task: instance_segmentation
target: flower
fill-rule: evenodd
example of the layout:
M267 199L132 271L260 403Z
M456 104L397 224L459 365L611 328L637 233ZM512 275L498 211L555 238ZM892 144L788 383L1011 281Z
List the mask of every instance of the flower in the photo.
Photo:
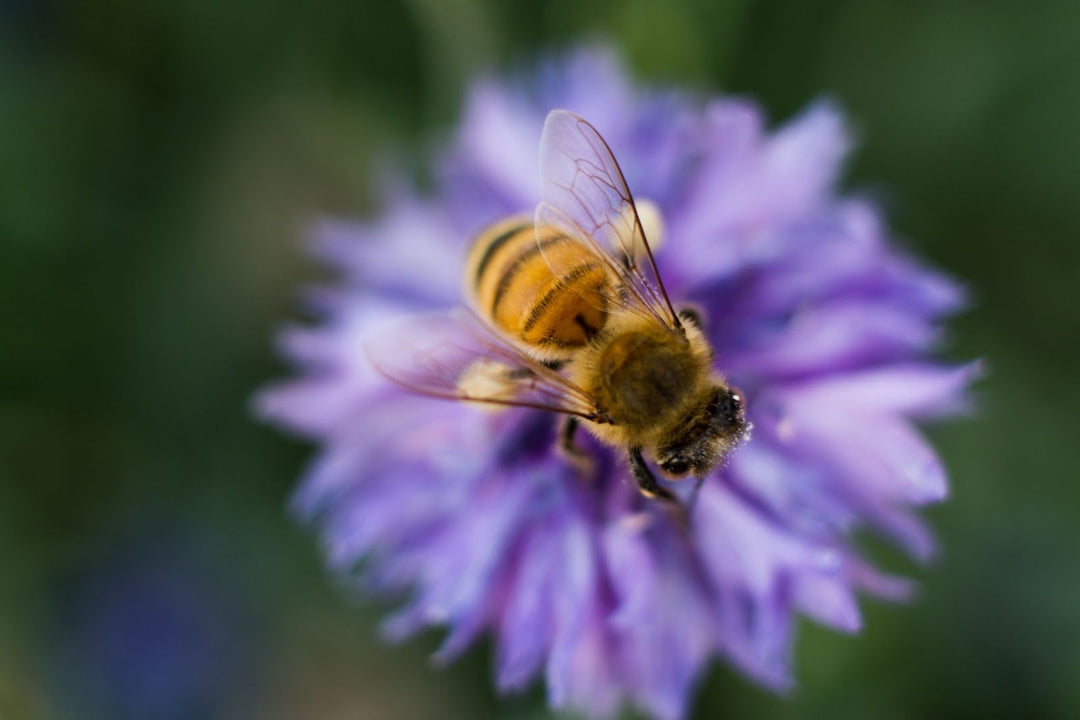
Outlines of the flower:
M959 410L976 365L952 367L926 359L941 337L940 322L964 302L959 286L896 248L870 200L836 193L836 180L852 141L837 108L821 102L771 134L757 105L745 100L635 89L612 54L589 48L542 67L530 79L480 81L471 88L459 130L437 166L435 191L427 196L397 184L388 194L384 216L366 223L328 222L318 231L314 251L342 273L339 283L310 295L319 323L285 330L281 347L302 373L261 393L256 402L261 416L312 439L321 448L296 496L297 510L320 527L330 565L375 591L408 598L384 626L389 638L403 638L434 624L449 631L436 658L450 661L486 632L495 638L497 687L506 692L524 687L543 673L551 706L605 718L627 702L658 718L682 718L695 683L713 656L722 656L760 683L779 690L789 687L793 622L799 613L846 633L860 630L857 592L901 600L910 590L906 581L878 572L860 556L850 537L857 528L878 529L920 560L932 555L932 539L912 508L946 497L945 470L912 422ZM392 316L461 305L460 270L468 240L496 218L531 209L540 196L536 150L545 113L566 106L594 123L611 145L636 196L657 204L666 229L656 258L671 298L703 308L719 371L745 393L755 434L701 488L688 534L636 490L621 457L596 443L586 446L600 468L591 481L554 451L557 419L544 412L517 408L496 413L410 394L389 384L369 366L362 348Z

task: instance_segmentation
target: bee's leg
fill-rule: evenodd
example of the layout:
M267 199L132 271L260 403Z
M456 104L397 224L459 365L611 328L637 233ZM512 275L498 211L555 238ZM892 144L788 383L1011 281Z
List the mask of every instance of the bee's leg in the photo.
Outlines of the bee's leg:
M575 436L580 423L579 419L574 416L567 416L562 423L559 434L559 448L564 456L574 465L578 468L583 479L590 480L594 477L595 467L594 458L583 449L575 443Z
M531 369L527 367L515 367L507 369L506 374L507 378L513 380L518 380L537 376L536 373ZM552 370L559 370L565 363L565 361L558 360L556 361L545 361L541 364Z
M639 448L629 448L630 468L641 493L650 498L662 501L674 514L679 525L685 528L687 521L686 510L680 500L671 492L658 484L655 476L646 464Z
M560 447L567 455L576 458L584 457L585 454L581 448L576 445L574 441L576 433L580 423L576 416L567 416L563 421L560 432Z
M642 494L651 498L663 500L670 503L679 504L677 497L672 493L658 484L656 478L645 462L640 449L635 447L629 449L630 468Z
M701 312L698 308L690 306L686 306L678 309L678 314L679 318L686 321L700 329L704 329L704 320Z

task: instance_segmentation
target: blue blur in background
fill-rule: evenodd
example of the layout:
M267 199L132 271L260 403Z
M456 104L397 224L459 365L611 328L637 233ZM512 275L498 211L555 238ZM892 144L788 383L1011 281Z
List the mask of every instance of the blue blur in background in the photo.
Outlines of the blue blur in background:
M240 0L0 1L0 713L0 718L544 718L542 689L508 701L492 697L486 646L447 670L433 670L427 659L437 635L388 649L376 637L380 606L347 594L324 572L316 542L285 511L289 494L311 449L251 422L248 402L253 389L284 372L270 338L283 319L300 316L296 289L328 276L302 253L303 236L315 217L374 212L373 165L393 158L422 176L435 141L453 124L466 80L484 69L509 69L585 39L605 38L620 48L641 80L756 96L778 121L826 93L848 110L862 139L845 185L872 191L886 206L892 225L923 256L970 283L974 307L951 327L950 358L986 357L992 374L979 386L979 419L932 430L952 473L953 499L930 513L945 551L927 570L881 549L886 566L918 577L923 592L910 609L869 603L865 632L851 639L802 623L796 658L801 687L789 698L774 698L717 663L696 701L696 717L755 718L1080 717L1080 488L1078 476L1080 329L1080 5L1074 2L835 0L533 2L482 0L262 4Z

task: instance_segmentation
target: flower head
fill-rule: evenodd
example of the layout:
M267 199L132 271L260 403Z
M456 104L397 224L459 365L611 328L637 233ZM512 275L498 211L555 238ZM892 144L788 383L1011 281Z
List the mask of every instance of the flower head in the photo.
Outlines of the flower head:
M959 287L896 248L871 201L837 194L835 183L851 141L837 108L818 103L775 132L767 132L760 109L750 102L634 89L610 53L584 51L542 68L527 82L482 81L472 87L457 135L438 165L436 192L428 197L400 187L388 199L385 215L368 223L326 223L317 235L316 252L344 274L338 286L312 294L319 324L286 330L281 345L302 375L266 390L257 401L262 415L314 440L321 448L295 499L300 513L320 525L330 564L343 571L358 569L364 586L408 598L384 629L398 639L434 624L448 628L437 658L452 660L485 632L495 636L497 685L508 692L544 676L551 705L603 718L628 702L659 718L683 717L691 690L712 656L722 656L754 679L777 690L789 687L792 628L797 613L847 633L859 630L858 592L899 599L908 592L907 582L879 573L860 557L849 536L857 527L878 529L920 560L932 554L932 538L911 509L946 496L946 478L938 459L912 422L958 409L975 367L948 367L926 359L940 337L940 321L963 302ZM755 434L701 488L688 532L637 492L621 456L598 444L586 445L598 468L591 480L556 451L557 417L527 408L488 413L471 406L412 395L387 383L367 362L363 348L393 316L461 304L460 270L468 240L500 216L530 211L540 196L536 148L547 110L570 108L597 126L612 147L636 196L657 204L666 230L656 260L671 298L702 308L719 371L745 393Z

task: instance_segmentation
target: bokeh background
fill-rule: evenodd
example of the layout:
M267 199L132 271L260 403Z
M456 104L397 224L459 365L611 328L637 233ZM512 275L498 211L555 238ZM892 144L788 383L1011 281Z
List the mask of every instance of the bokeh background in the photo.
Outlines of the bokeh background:
M909 609L868 603L866 631L854 639L801 623L796 657L801 687L785 700L763 692L717 663L698 699L695 717L794 718L1080 717L1080 321L1080 4L1073 2L855 0L735 1L334 0L321 3L260 3L243 0L1 0L0 5L0 719L546 718L541 690L504 702L492 697L486 646L446 670L427 661L437 635L387 649L376 638L380 606L346 594L322 569L316 541L286 513L290 491L311 449L251 421L252 390L285 372L270 341L281 321L298 315L298 286L327 277L301 250L305 230L315 216L374 213L372 162L389 154L421 171L456 116L466 80L481 69L512 67L584 39L607 38L642 80L757 96L778 122L824 93L836 98L852 116L862 140L845 183L882 197L894 227L924 256L970 283L974 306L952 326L950 358L986 357L992 374L979 385L979 419L932 429L955 483L952 501L930 512L945 552L926 570L890 554L886 564L920 579L922 594Z

